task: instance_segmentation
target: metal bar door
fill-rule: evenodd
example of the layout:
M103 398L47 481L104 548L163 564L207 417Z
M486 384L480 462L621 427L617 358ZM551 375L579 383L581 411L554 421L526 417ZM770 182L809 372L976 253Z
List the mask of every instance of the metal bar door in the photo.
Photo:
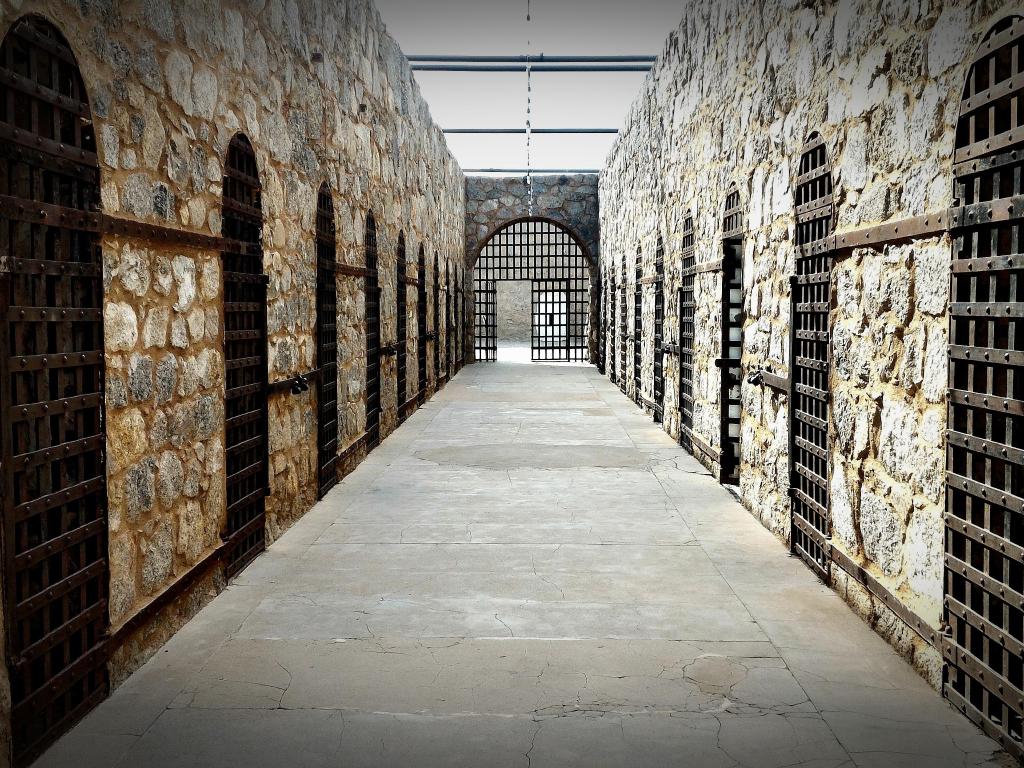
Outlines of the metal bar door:
M694 292L695 284L695 242L693 216L687 216L684 221L682 242L680 286L677 299L677 315L679 327L679 363L678 376L680 419L680 444L689 450L692 446L690 436L693 426L694 406L693 365L695 334L694 316L695 302Z
M104 697L108 689L105 639L108 626L107 498L105 454L102 248L97 234L54 223L32 223L20 219L15 211L5 211L1 221L8 272L0 282L0 309L6 321L0 328L0 417L2 421L4 602L15 764L25 765ZM98 210L100 198L95 136L86 90L68 43L51 25L36 16L15 23L0 48L0 64L10 75L0 87L0 122L7 131L21 132L24 146L39 144L28 152L11 140L0 141L0 193L27 203L44 203L90 212Z
M654 418L655 422L662 422L664 415L665 388L664 383L664 321L665 317L664 288L664 246L660 236L658 239L655 262L656 278L654 286L655 291L654 302L654 377L653 384Z
M239 134L230 142L223 184L223 236L246 245L241 253L227 252L222 253L224 289L224 337L226 384L225 405L227 521L223 537L227 543L226 568L229 577L238 573L265 549L265 500L269 485L267 426L267 278L264 274L260 242L262 226L261 191L255 154L247 138Z
M318 498L322 498L337 482L338 426L338 360L336 258L336 230L333 204L329 188L323 185L318 196L316 231L317 263L317 293L316 322L318 378Z
M791 350L790 435L791 549L825 580L830 572L830 539L831 535L828 449L831 280L832 254L821 245L833 230L833 185L826 145L815 133L804 147L800 161L796 195L797 217L797 273L791 288Z
M569 318L569 281L561 280L534 280L531 287L532 299L531 303L532 327L531 359L535 361L568 361L570 357Z
M1024 658L1024 256L1024 229L1016 198L1024 193L1024 144L1021 140L1024 63L1024 19L1005 19L992 30L968 75L957 130L954 160L955 192L965 210L954 232L949 337L949 405L945 532L944 617L948 630L943 644L945 697L1017 758L1023 760Z

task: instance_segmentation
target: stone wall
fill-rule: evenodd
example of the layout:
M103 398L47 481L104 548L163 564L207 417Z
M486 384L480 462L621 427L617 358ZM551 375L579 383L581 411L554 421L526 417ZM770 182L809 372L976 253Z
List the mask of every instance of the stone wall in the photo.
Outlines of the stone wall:
M678 340L675 305L683 220L691 212L695 219L697 264L720 260L724 197L730 182L738 185L745 210L743 374L763 367L784 376L789 373L789 276L795 272L793 182L802 145L813 131L822 134L832 160L838 231L942 210L951 205L954 127L969 60L988 28L1010 12L999 3L957 0L936 4L856 0L818 4L783 2L709 4L688 0L683 17L644 84L601 174L602 273L619 281L623 262L627 277L627 328L633 330L633 254L641 247L645 275L652 275L656 238L664 237L667 263L666 340ZM947 309L950 241L944 235L902 246L857 250L838 261L833 274L830 453L834 544L862 565L905 604L937 628L941 617ZM780 537L789 538L788 398L769 387L743 384L740 494L746 506ZM719 448L719 385L720 271L696 277L695 432L709 445ZM937 685L941 663L936 653L858 585L834 568L836 588ZM651 397L653 287L644 286L644 394ZM665 426L674 436L679 434L677 391L667 386ZM666 358L666 381L677 381L677 360ZM618 360L609 331L608 360Z
M88 90L96 128L104 213L174 229L220 236L222 176L228 143L236 133L245 132L255 148L262 187L264 269L268 277L268 374L272 384L315 369L315 214L317 190L326 180L334 197L339 262L363 266L364 220L371 210L378 223L384 345L395 342L395 243L404 230L412 277L421 243L427 251L428 301L432 301L435 253L452 266L464 263L464 177L432 120L404 57L369 0L189 0L171 3L140 0L69 3L64 0L0 0L0 32L29 11L46 17L70 40ZM111 662L112 679L120 682L224 584L219 570L197 576L195 586L127 634L118 630L218 548L225 520L223 302L220 256L213 252L104 236L107 445L110 511L110 619L118 647ZM303 395L274 394L269 403L270 494L267 500L267 541L272 541L316 501L316 387ZM365 357L363 278L338 274L341 449L356 443L363 432ZM389 357L382 374L382 437L397 425L394 358ZM408 380L416 387L416 288L410 285ZM433 383L433 343L428 350L429 381Z

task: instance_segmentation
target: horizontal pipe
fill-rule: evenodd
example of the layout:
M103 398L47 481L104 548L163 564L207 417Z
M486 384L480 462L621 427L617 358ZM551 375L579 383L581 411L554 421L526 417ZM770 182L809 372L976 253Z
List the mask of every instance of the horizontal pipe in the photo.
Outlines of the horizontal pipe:
M536 168L532 169L520 168L476 168L474 169L463 169L463 173L495 173L518 174L530 174L534 175L543 174L596 174L600 173L600 169L552 169Z
M620 130L613 128L531 128L530 133L535 134L617 134ZM526 134L528 129L522 128L449 128L442 131L447 134Z
M411 64L412 71L455 72L525 72L529 69L532 73L545 72L569 72L586 73L609 72L649 72L652 66L648 64L635 64L583 65L578 66L568 65L496 65L492 66L467 64Z
M652 63L656 62L656 56L642 55L598 56L551 56L541 54L534 56L483 56L461 55L411 55L407 57L408 61L416 63L435 62L466 63L526 63L530 62L559 63Z

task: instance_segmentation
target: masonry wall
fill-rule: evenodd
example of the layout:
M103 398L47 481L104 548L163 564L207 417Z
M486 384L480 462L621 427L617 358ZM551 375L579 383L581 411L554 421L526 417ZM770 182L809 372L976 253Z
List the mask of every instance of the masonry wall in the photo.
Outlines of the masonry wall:
M789 372L789 276L794 274L794 181L801 147L813 131L823 135L833 167L838 232L945 209L952 204L952 156L956 116L970 59L988 28L1012 10L1000 3L955 1L938 4L860 0L812 4L780 2L706 4L691 0L633 106L601 176L602 275L619 281L624 259L627 278L627 328L633 332L633 256L640 245L645 275L652 275L656 238L663 236L666 247L666 341L679 340L675 306L683 221L689 212L695 217L697 265L721 259L723 202L729 183L737 183L745 210L743 375L762 368L785 377ZM940 625L942 592L946 357L950 240L944 235L877 249L859 249L837 261L833 274L830 450L833 542L935 629ZM782 539L789 538L788 397L768 387L743 383L740 494L746 507ZM720 270L696 275L695 434L717 450L719 442ZM937 686L942 659L891 612L836 567L833 585ZM644 286L643 393L650 399L653 382L653 286ZM666 356L666 429L678 438L677 357ZM619 359L609 329L608 361Z
M400 230L406 233L409 275L415 278L418 248L426 246L428 301L432 303L435 253L452 266L464 263L464 178L418 91L406 61L369 0L226 0L67 2L59 0L0 0L0 32L26 13L39 13L55 25L71 43L90 95L100 162L103 212L116 217L220 236L222 177L229 140L242 131L255 147L262 187L264 268L268 278L268 380L276 383L315 369L315 215L317 190L326 180L334 198L339 262L362 268L365 217L371 210L378 223L383 345L395 343L396 289L409 291L408 394L395 393L395 357L384 357L382 377L382 437L397 426L397 405L417 389L416 286L395 284L395 248ZM115 685L137 667L225 583L221 569L193 570L218 548L225 521L223 290L219 253L104 235L107 450L109 497L110 618L115 645L109 669ZM269 402L270 494L267 500L267 541L273 541L316 501L316 388L302 394L274 393ZM365 347L363 278L338 274L340 451L358 444L364 428ZM190 586L145 621L131 621L185 577ZM428 346L428 389L433 389L434 342ZM435 331L433 306L427 328Z

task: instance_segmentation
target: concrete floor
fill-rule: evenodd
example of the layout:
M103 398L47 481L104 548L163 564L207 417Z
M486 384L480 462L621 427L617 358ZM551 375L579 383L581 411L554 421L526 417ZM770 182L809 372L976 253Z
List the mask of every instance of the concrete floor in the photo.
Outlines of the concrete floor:
M993 743L953 710L694 461L591 367L481 364L469 367L237 579L151 661L40 761L39 766L384 767L615 766L885 768L1004 765Z

